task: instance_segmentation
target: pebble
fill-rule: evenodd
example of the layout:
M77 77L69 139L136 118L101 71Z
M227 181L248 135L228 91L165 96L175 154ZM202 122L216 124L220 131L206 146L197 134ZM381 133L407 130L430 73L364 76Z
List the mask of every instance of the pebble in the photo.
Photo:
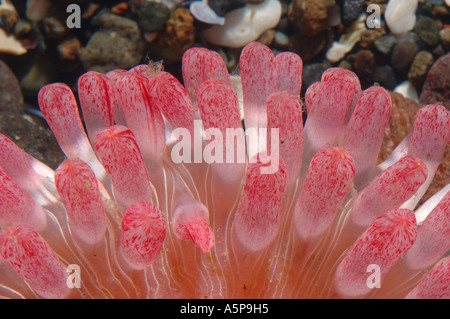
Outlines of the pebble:
M384 14L386 23L393 34L401 34L412 30L414 27L416 21L416 17L415 13L418 5L418 0L390 0L387 6Z
M379 163L383 162L409 133L412 131L416 113L420 107L418 103L408 98L397 92L390 92L392 105L390 118L386 128L382 146L379 153L378 162Z
M74 37L75 38L70 38L65 40L58 44L57 48L60 58L64 60L74 60L78 57L81 47L81 43L79 39Z
M179 53L181 53L193 46L195 41L196 34L196 30L194 24L194 18L190 13L189 9L183 8L177 8L174 12L171 18L168 20L166 30L164 37L167 45L174 50Z
M319 63L314 63L305 65L302 74L302 89L305 91L312 84L321 80L322 73L333 65L326 61L325 62Z
M326 0L293 0L292 7L289 13L289 17L292 23L298 27L304 35L309 36L314 36L318 34L327 29L328 25L328 9Z
M445 51L450 51L450 29L441 29L439 33L440 41Z
M5 30L1 28L0 29L0 53L3 53L17 55L22 55L28 52L27 51L27 50L19 40L14 36L7 34Z
M22 38L27 36L31 33L33 29L32 24L28 21L24 19L21 19L15 24L14 29L14 35L19 38Z
M448 53L434 62L428 73L421 93L420 98L421 103L428 104L440 104L445 106L450 111L450 53Z
M408 40L409 41L403 41L399 43L394 47L391 58L391 62L394 69L400 72L406 73L409 69L413 60L417 53L418 53L419 49L416 43Z
M360 47L366 49L370 49L374 47L374 41L380 38L384 35L384 30L382 29L376 30L367 30L362 32L361 37L359 44Z
M121 2L111 8L111 13L119 15L123 15L128 11L129 7L127 2Z
M44 31L47 37L51 39L59 39L63 38L67 34L69 30L67 29L66 24L61 21L55 17L49 16L51 17L47 17L42 20L44 29Z
M137 12L137 21L141 30L144 32L153 32L161 30L165 25L169 19L171 14L170 10L167 6L162 3L152 1L150 2L146 2Z
M391 66L387 65L383 66L380 66L375 68L373 76L373 81L380 84L383 87L390 91L394 90L398 83L394 72Z
M44 120L24 113L16 113L0 112L0 129L2 133L13 141L19 147L35 158L44 163L52 169L56 169L61 162L65 160L65 157L60 148L53 133L48 127Z
M100 5L99 5L95 3L89 3L89 4L85 10L84 11L82 15L82 19L89 19L100 9Z
M329 9L328 12L328 17L329 21L328 22L329 26L336 27L340 25L342 21L341 16L341 10L339 5L335 5Z
M246 0L208 0L208 4L215 13L219 16L224 17L228 12L241 8L245 6L247 2Z
M415 57L413 61L410 69L408 73L408 78L413 84L416 88L420 87L423 83L425 79L427 73L429 69L433 63L433 55L426 51L420 51Z
M257 42L259 42L265 45L270 47L273 43L275 39L276 31L274 30L268 30L262 34L257 40Z
M402 94L403 96L413 100L416 102L419 102L419 97L417 91L414 86L410 81L406 80L407 81L404 81L395 87L394 91Z
M440 29L438 25L434 19L427 17L421 17L417 22L416 26L415 27L415 31L421 41L425 43L426 45L431 46L435 46L439 41L439 29Z
M224 25L225 23L225 18L221 16L218 16L212 8L208 5L208 1L207 0L203 0L201 1L195 1L190 4L189 9L192 15L198 20L204 23L209 24Z
M344 0L342 4L342 20L345 25L348 25L354 22L359 16L362 13L365 0Z
M23 104L24 102L20 84L12 70L9 68L7 64L0 60L0 111L9 113L14 112L20 113L24 109Z
M91 36L85 48L81 49L80 58L86 70L94 70L103 73L115 69L129 69L141 62L144 54L143 41L140 35L140 31L137 23L130 19L109 13L102 13L94 18L92 24L97 25L101 28Z
M36 98L39 90L45 85L51 83L58 68L55 65L55 60L53 56L46 54L41 53L34 56L30 60L31 64L24 75L19 78L20 83L24 96L31 98Z
M358 76L372 78L374 70L376 64L375 61L375 57L373 53L369 50L361 50L356 53L356 54L349 57L350 62L351 61L353 60L353 69Z
M289 38L287 35L280 31L276 31L275 33L274 42L275 40L275 45L279 47L286 48L289 44Z
M396 37L392 35L385 35L374 41L374 44L377 50L381 53L385 55L387 55L391 52L392 48L396 45L398 41Z
M352 63L347 60L341 60L338 65L339 68L346 69L352 71L353 71L352 64Z
M437 6L433 6L432 12L433 17L439 17L439 18L448 16L450 12L449 8L443 5L439 5Z
M28 19L34 22L38 22L45 18L47 15L52 6L52 4L50 0L27 0L26 5L26 15Z
M308 37L304 35L300 31L290 37L290 41L288 50L296 53L301 56L302 59L305 63L313 59L317 56L324 50L327 43L327 39L326 34L322 33L314 37Z
M19 16L17 12L14 8L3 7L2 8L0 4L0 21L2 25L2 28L5 28L8 32L12 31L19 18Z

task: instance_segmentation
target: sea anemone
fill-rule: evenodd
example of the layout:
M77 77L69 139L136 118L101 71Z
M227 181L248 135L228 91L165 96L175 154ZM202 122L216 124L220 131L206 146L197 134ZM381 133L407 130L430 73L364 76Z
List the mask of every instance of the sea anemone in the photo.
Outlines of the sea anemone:
M324 72L321 80L307 89L305 96L306 122L303 126L301 91L302 60L294 53L275 54L260 43L250 43L243 49L240 60L240 76L230 76L220 55L204 48L192 48L183 55L183 85L157 63L107 73L87 72L78 80L78 94L86 132L80 119L76 99L67 85L59 83L44 86L39 93L40 108L67 158L55 172L20 149L2 134L0 140L0 296L14 298L335 298L387 297L434 298L450 297L450 257L446 257L450 242L450 185L445 187L413 212L435 175L450 137L450 112L440 105L425 105L417 112L413 130L383 163L376 162L391 109L391 97L380 85L362 91L358 78L348 70L332 68Z

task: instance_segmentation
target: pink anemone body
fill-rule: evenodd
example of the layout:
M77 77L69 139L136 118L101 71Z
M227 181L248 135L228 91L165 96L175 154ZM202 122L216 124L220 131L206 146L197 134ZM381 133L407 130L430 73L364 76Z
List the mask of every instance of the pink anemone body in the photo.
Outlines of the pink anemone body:
M243 50L240 60L243 101L239 101L237 91L219 54L206 49L191 48L183 56L184 86L169 73L144 65L128 70L117 70L105 74L89 72L79 78L78 91L86 131L81 121L75 96L65 84L57 83L44 86L39 93L39 105L67 158L55 172L25 153L4 136L0 135L0 296L14 298L348 298L375 297L441 298L450 297L449 257L444 258L450 247L449 185L418 209L417 204L431 182L450 139L450 112L440 105L424 105L417 114L413 130L385 162L377 165L376 161L391 110L391 100L388 92L378 85L362 91L358 78L350 71L337 68L328 69L319 81L307 89L305 99L307 118L303 127L301 93L303 60L293 52L274 55L270 49L259 43L250 43ZM240 120L243 113L245 130Z

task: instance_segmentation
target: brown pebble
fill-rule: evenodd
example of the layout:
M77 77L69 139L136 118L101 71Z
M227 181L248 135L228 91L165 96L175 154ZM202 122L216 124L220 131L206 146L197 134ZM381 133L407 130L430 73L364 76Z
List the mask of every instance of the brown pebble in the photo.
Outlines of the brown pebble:
M185 8L179 8L174 11L172 18L168 20L167 25L166 31L164 37L166 44L173 49L179 52L183 52L194 45L196 34L194 23L194 18L190 13L189 9Z
M0 20L2 24L2 28L6 29L8 31L12 31L19 18L18 14L16 11L7 9L2 9L4 10L0 10Z
M379 153L378 164L385 160L400 143L412 130L416 113L420 107L420 105L411 99L405 98L402 94L395 92L391 93L392 108L390 118L386 128L382 146Z
M408 79L417 87L422 85L427 73L429 69L433 63L433 55L426 51L420 51L414 59L410 69L408 73Z
M14 35L19 38L22 38L28 36L32 32L33 28L32 24L28 21L24 19L20 19L15 25L14 30Z
M78 56L80 51L81 45L81 41L77 38L71 38L66 40L65 40L59 44L57 48L59 54L62 59L69 60L75 60Z
M68 32L68 30L65 23L61 21L58 18L51 16L43 19L43 23L45 34L46 34L48 38L55 39L60 39L65 36Z
M277 33L273 30L268 30L262 34L257 41L267 46L271 46L275 38L275 33Z
M450 51L450 29L441 29L439 33L440 41L443 47L446 51Z
M327 29L328 25L328 9L326 0L294 0L291 9L289 13L289 17L292 23L297 26L301 30L304 35L309 36L314 36L318 34Z
M119 15L123 15L128 11L129 7L127 2L122 2L118 4L111 8L111 13Z
M356 74L360 75L358 76L363 76L372 77L374 71L375 65L375 57L373 53L369 50L361 50L359 51L358 51L354 58L353 64L353 68Z
M82 16L83 19L90 19L99 9L100 7L101 6L95 3L90 3L86 10L84 12Z
M323 51L327 44L327 38L325 32L313 37L308 37L299 32L292 37L289 46L289 51L295 52L301 56L303 61L306 62L311 60L316 57L319 53Z
M376 30L367 30L362 32L361 35L361 39L359 43L359 46L364 49L370 49L374 47L374 41L379 38L383 36L385 33L384 29L378 29Z
M437 104L445 106L450 111L450 53L445 54L447 55L442 56L434 62L427 74L427 76L421 93L420 98L421 103L426 104Z

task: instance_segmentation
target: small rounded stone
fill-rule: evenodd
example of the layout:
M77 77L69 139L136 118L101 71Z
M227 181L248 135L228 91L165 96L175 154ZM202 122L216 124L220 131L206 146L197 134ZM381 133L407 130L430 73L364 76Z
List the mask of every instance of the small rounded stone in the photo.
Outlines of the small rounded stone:
M344 0L342 4L342 20L345 25L349 25L355 21L363 11L363 7L365 2L365 0Z
M421 17L417 22L415 27L415 31L421 41L425 43L426 45L431 46L435 46L439 41L439 27L435 20L431 18L427 17Z
M414 59L408 74L408 78L416 87L416 88L420 86L423 82L429 69L433 63L433 55L426 51L420 51Z
M417 53L418 53L419 49L416 43L408 40L409 41L403 41L397 44L394 48L392 54L391 60L393 68L398 71L407 73L409 69L413 60Z
M138 19L137 19L140 29L144 32L153 32L161 30L170 18L171 12L167 6L162 3L151 1L153 2L147 2L144 6L140 8L137 14Z

